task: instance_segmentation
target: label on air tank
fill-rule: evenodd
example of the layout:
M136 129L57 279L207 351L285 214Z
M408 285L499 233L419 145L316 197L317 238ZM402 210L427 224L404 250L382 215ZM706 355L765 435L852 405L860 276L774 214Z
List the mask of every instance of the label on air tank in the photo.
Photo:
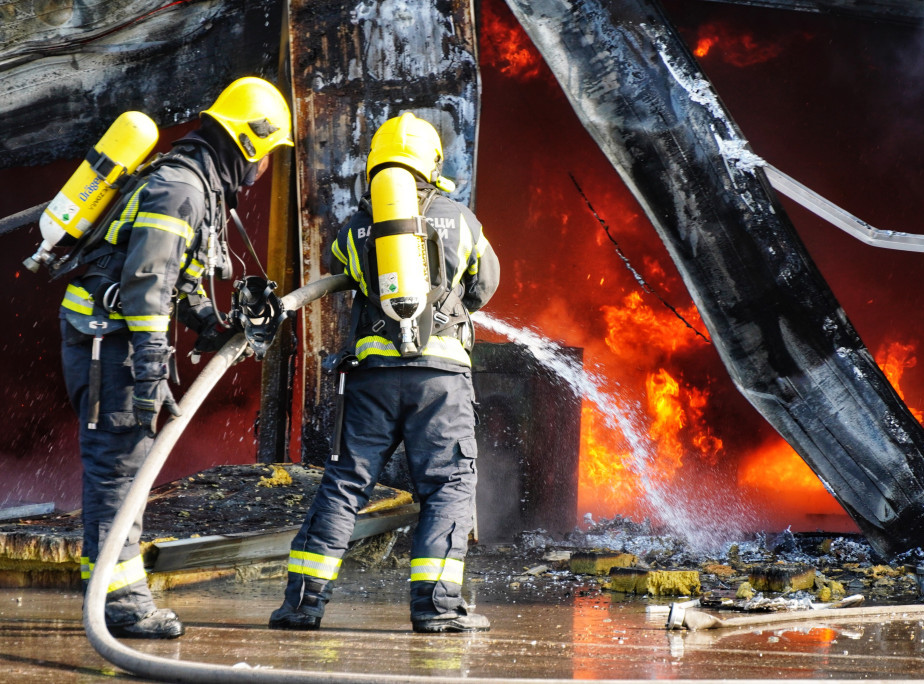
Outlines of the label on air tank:
M62 193L60 191L44 210L62 224L67 225L77 214L79 209L76 203L75 203Z
M392 272L379 275L379 286L380 296L395 294L399 288L398 276L397 272Z

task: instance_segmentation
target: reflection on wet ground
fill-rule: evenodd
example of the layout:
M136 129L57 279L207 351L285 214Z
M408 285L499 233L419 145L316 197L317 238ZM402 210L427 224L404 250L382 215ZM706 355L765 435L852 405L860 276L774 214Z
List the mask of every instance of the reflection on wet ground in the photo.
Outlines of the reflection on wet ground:
M657 600L603 591L564 572L511 583L508 576L470 570L467 598L493 622L491 632L471 635L418 635L411 632L406 599L406 569L366 570L345 569L320 631L296 633L267 630L267 617L281 602L283 579L240 583L229 582L174 589L159 596L159 604L175 609L187 625L187 634L176 642L126 642L139 651L179 660L330 672L393 674L396 682L411 674L457 678L618 679L924 679L924 621L903 619L899 613L889 622L852 619L839 623L794 623L788 627L687 632L665 631L663 616L649 620L645 610ZM93 650L82 631L80 595L50 590L6 590L0 591L0 680L13 682L83 682L133 678L108 664Z

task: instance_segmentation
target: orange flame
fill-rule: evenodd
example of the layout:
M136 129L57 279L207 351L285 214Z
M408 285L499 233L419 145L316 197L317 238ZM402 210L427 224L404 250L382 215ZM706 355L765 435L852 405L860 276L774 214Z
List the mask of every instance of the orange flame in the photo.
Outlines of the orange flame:
M665 484L676 480L688 457L693 457L692 466L714 465L723 449L723 441L712 432L705 417L709 399L708 390L691 386L669 370L667 364L676 353L706 342L694 335L687 324L669 312L649 307L637 290L623 297L622 306L602 306L607 329L604 342L622 363L634 368L658 368L645 374L643 384L648 422L646 426L653 453L653 462L646 465ZM586 403L582 415L582 439L578 502L582 511L607 516L617 514L628 517L651 516L640 496L637 473L632 471L632 457L623 435L605 426L598 408ZM700 322L695 307L691 306L683 317Z
M709 55L714 49L722 60L737 67L745 67L766 62L775 58L783 51L784 47L782 43L757 40L751 33L740 33L723 23L719 22L713 22L699 26L696 42L693 51L697 58L703 58Z
M892 386L901 399L905 401L905 394L901 386L901 381L905 371L916 366L916 345L912 343L904 344L893 340L883 345L875 356L877 363ZM909 410L918 421L924 423L924 411L909 406Z
M542 61L541 56L522 28L512 15L496 13L493 6L487 3L483 7L481 18L481 28L479 32L482 64L488 64L496 68L507 76L520 80L526 80L538 77Z

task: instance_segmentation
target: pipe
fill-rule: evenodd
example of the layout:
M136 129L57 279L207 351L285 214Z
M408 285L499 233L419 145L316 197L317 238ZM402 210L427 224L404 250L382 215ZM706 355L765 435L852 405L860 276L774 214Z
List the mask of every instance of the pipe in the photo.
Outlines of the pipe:
M824 609L789 612L765 613L727 619L722 619L700 610L686 610L679 604L673 604L670 616L665 628L669 630L683 627L691 631L750 626L813 620L837 620L860 617L887 618L901 614L908 615L924 615L924 605L918 604Z

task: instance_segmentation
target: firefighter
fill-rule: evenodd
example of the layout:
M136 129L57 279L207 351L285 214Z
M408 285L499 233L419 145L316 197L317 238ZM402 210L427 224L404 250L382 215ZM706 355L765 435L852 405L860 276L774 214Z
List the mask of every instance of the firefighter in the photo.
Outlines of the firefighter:
M269 626L276 629L308 630L318 629L359 511L366 504L386 462L402 441L421 512L413 535L410 577L410 617L415 632L468 632L489 630L488 618L470 611L462 596L464 560L474 520L476 469L475 415L470 356L473 334L469 313L486 305L499 284L499 262L477 219L468 208L438 192L437 188L449 189L452 183L440 175L443 158L441 141L433 125L409 113L387 120L374 134L366 164L366 180L374 187L377 174L395 166L413 173L412 190L433 236L439 234L446 277L445 290L426 313L429 336L424 331L418 351L403 352L399 323L383 312L374 255L379 243L373 230L376 196L368 191L332 246L332 273L346 272L356 281L350 353L340 364L340 369L356 367L345 375L341 441L335 439L333 456L328 460L320 487L290 550L287 585L282 606L271 614Z
M66 389L80 421L79 439L83 469L83 543L81 570L85 590L106 533L152 443L161 409L178 416L179 411L168 384L176 364L168 333L172 314L197 334L196 352L217 351L236 331L228 327L207 296L203 283L209 273L229 271L225 211L236 206L238 189L254 183L268 164L268 154L279 146L292 146L290 109L280 92L264 79L247 77L232 82L200 116L200 127L178 141L134 192L126 194L100 245L82 257L88 268L68 284L61 308L62 356ZM146 578L139 546L142 519L140 513L119 556L107 596L104 617L112 635L125 638L176 638L185 632L182 623L171 610L156 608ZM90 370L94 364L99 371L98 380Z

